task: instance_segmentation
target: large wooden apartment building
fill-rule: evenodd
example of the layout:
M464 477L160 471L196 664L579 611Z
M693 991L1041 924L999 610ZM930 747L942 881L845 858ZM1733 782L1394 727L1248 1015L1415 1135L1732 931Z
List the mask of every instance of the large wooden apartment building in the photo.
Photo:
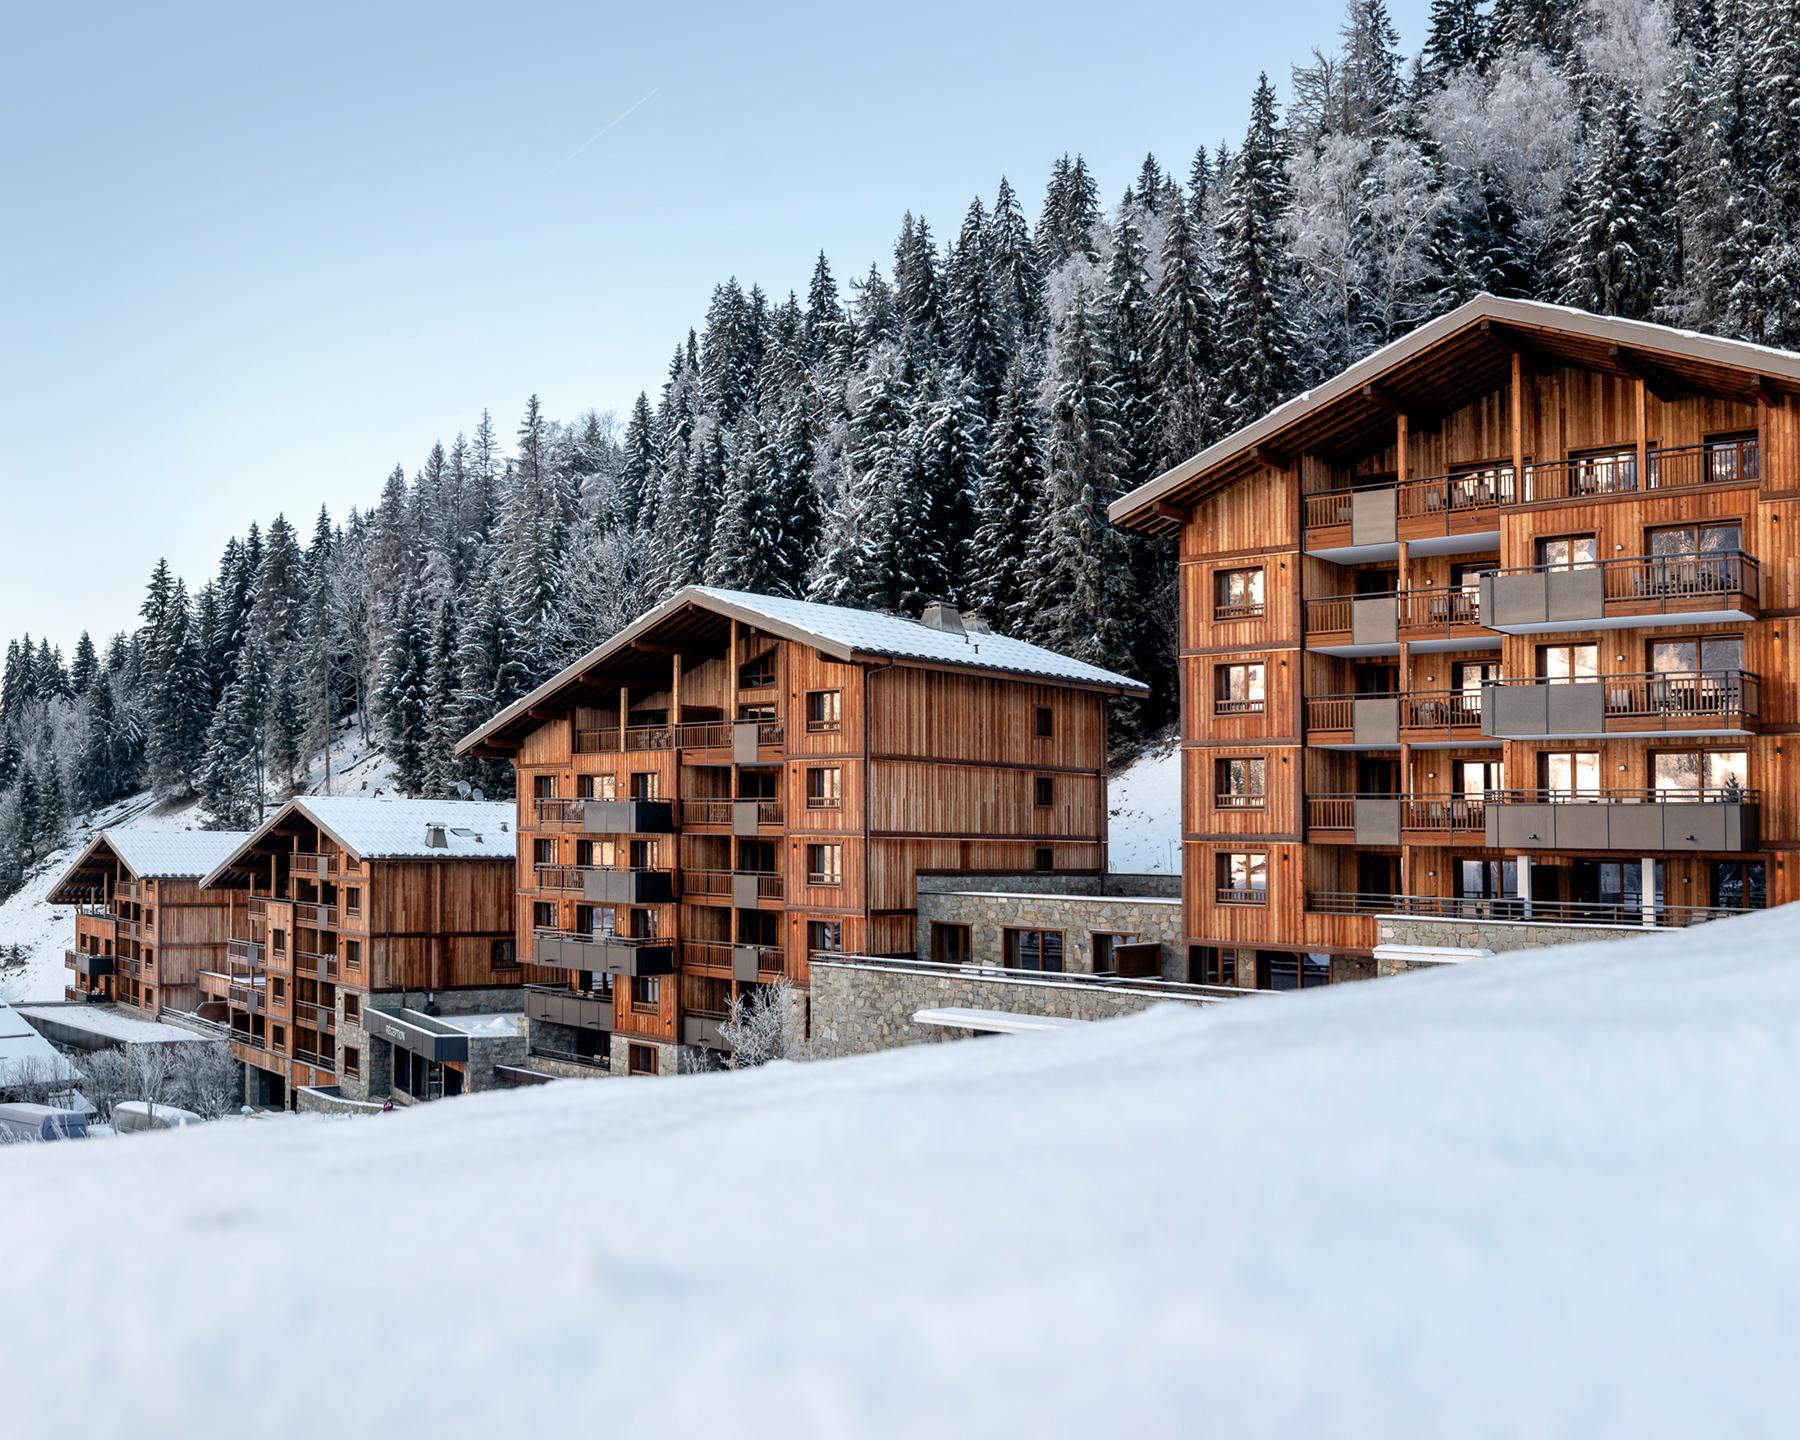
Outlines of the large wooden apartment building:
M225 898L200 889L199 880L246 837L233 832L169 831L122 826L99 831L50 889L49 901L75 907L75 943L64 955L70 974L64 997L72 1001L116 1001L158 1016L165 1011L192 1012L200 1005L200 974L222 964L231 930Z
M289 801L252 834L240 838L206 876L204 889L229 901L229 939L223 964L200 979L210 1013L228 1025L233 1051L249 1069L251 1102L280 1106L296 1087L332 1087L351 1100L398 1094L424 1100L470 1088L468 1035L458 1018L519 1012L520 986L533 975L519 963L514 936L514 807L509 803L315 795Z
M785 977L805 987L812 952L911 953L917 873L934 870L1092 872L1105 868L1106 699L1144 690L1129 679L1000 635L941 606L922 621L698 586L681 591L461 741L460 753L510 758L518 776L519 954L566 974L564 986L527 995L535 1056L635 1073L671 1071L685 1048L720 1049L720 1023L743 988ZM1042 964L1027 938L1019 964Z
M1180 542L1184 918L1194 979L1283 987L1365 972L1381 915L1486 923L1678 925L1800 896L1796 768L1785 754L1800 723L1794 668L1800 560L1800 356L1539 304L1482 297L1419 329L1115 503L1115 521Z

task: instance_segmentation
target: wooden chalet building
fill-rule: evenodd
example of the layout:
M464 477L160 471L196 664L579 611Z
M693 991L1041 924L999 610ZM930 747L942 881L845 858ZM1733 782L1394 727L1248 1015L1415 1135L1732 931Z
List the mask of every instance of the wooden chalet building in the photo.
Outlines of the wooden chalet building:
M941 870L1095 872L1105 868L1106 699L1144 693L1138 682L991 632L976 619L933 606L923 621L698 586L681 591L461 741L459 753L510 758L518 779L519 953L567 976L559 990L527 995L534 1056L632 1073L670 1073L685 1047L721 1048L720 1023L742 988L786 977L804 988L812 952L910 954L914 943L916 874Z
M200 889L200 879L247 837L234 832L168 831L122 826L99 831L50 889L50 902L75 907L74 945L64 956L70 974L64 997L72 1001L117 1001L156 1017L165 1012L195 1012L201 1003L200 974L223 965L231 923L225 898Z
M1783 755L1800 723L1795 671L1800 567L1800 355L1547 305L1482 297L1424 326L1115 503L1116 522L1180 542L1184 917L1194 979L1283 987L1368 971L1380 915L1431 919L1433 936L1495 922L1537 926L1678 925L1800 896L1796 770Z
M430 1098L480 1087L486 1077L472 1072L469 1036L493 1028L455 1023L469 1016L498 1022L519 1012L520 987L531 975L519 963L514 940L513 807L508 803L318 796L292 799L252 834L241 838L204 878L205 890L227 902L230 924L226 963L201 979L210 1011L228 1024L233 1051L248 1068L250 1102L280 1106L296 1087L332 1087L349 1099Z

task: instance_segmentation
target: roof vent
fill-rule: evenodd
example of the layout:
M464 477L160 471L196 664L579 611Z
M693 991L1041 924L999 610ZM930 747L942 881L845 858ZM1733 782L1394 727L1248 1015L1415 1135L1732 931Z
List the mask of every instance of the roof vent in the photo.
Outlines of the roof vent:
M426 828L426 844L429 849L447 849L449 845L446 827L436 824L429 824Z
M962 614L962 624L965 631L970 634L991 634L991 628L983 616L977 612L969 611Z
M947 633L958 634L964 633L963 617L955 607L940 601L935 601L926 605L921 616L921 623L928 627Z

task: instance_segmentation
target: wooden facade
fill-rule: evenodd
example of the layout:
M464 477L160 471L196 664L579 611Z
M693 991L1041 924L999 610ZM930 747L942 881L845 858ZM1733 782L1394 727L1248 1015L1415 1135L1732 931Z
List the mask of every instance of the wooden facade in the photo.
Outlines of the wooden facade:
M370 1007L427 1005L465 991L511 993L505 1008L518 1010L524 984L556 977L520 964L515 945L513 863L506 855L363 855L337 834L301 799L285 806L207 879L208 890L227 905L230 939L219 970L203 977L209 1017L228 1025L234 1055L264 1076L264 1097L279 1105L296 1086L340 1086L349 1094L367 1090L371 1060L360 1022ZM464 802L441 802L434 810L445 827L456 825ZM371 798L350 802L357 805L412 804Z
M915 876L926 870L1094 872L1105 865L1106 699L1135 683L1079 683L849 652L691 590L564 675L464 742L464 752L508 757L515 764L518 793L518 940L520 955L561 966L584 1006L543 1012L571 1029L581 1052L557 1058L604 1060L614 1035L641 1045L721 1047L718 1029L734 999L782 976L805 988L813 952L910 954L915 938Z
M134 868L103 831L54 887L50 899L74 906L74 946L65 953L67 1000L114 1002L138 1008L154 1019L166 1012L197 1012L202 1002L202 976L223 964L230 932L229 912L224 898L200 889L197 876L160 874Z
M1782 753L1800 718L1791 665L1800 581L1800 357L1483 296L1117 503L1114 519L1179 542L1185 920L1194 979L1281 986L1365 973L1381 913L1577 924L1683 924L1800 896L1796 780Z

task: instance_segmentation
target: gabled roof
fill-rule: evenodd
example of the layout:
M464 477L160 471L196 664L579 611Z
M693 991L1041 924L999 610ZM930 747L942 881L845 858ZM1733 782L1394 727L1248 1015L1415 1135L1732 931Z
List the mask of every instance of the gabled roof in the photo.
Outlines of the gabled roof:
M52 886L48 897L53 904L73 904L100 888L100 867L109 857L116 858L135 880L197 879L205 875L247 838L247 832L158 830L144 827L123 826L100 830ZM83 878L90 878L93 883L83 884Z
M1136 680L1030 643L987 632L944 630L902 616L705 586L685 587L458 742L458 753L465 753L491 739L570 684L624 652L683 611L697 608L750 626L761 632L809 645L842 661L888 661L934 667L950 666L983 673L1119 694L1146 695L1149 688Z
M53 1079L74 1083L82 1078L79 1069L28 1023L24 1017L4 1002L0 1000L0 1091L26 1078Z
M1349 454L1360 445L1373 450L1383 426L1391 436L1395 407L1431 419L1505 384L1513 354L1643 378L1654 390L1666 383L1746 401L1800 390L1800 354L1647 322L1608 317L1568 307L1483 294L1419 327L1113 502L1108 511L1113 522L1147 531L1172 531L1181 522L1169 509L1190 503L1224 483L1302 450Z
M514 860L516 853L513 802L427 800L358 796L300 796L289 801L255 831L244 837L205 877L201 884L209 887L268 847L270 839L298 818L308 821L357 860ZM442 830L443 845L432 844L434 832Z

